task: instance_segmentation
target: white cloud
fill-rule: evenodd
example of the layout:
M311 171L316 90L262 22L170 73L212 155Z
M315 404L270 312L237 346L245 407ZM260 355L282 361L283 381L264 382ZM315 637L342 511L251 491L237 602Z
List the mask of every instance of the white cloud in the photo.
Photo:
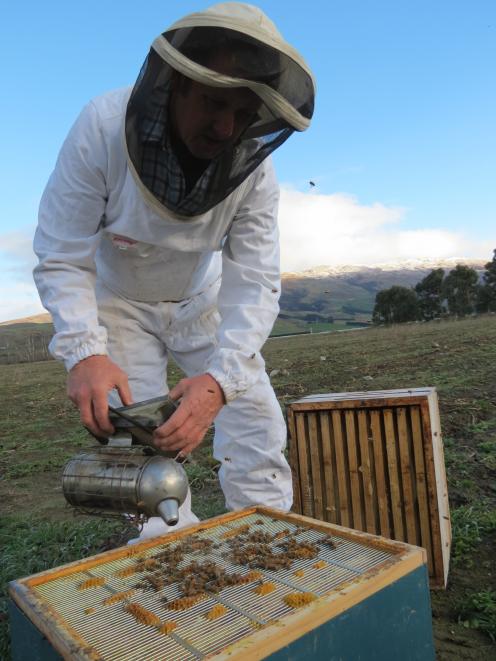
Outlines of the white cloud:
M13 231L2 235L1 240L1 246L0 251L6 255L18 259L34 261L35 258L32 247L32 242L34 230L31 228L23 231Z
M391 263L415 259L436 260L458 257L489 259L494 248L494 240L474 242L460 233L439 229L406 230L401 227L405 216L405 209L388 207L378 203L369 206L360 204L354 197L346 194L323 195L315 192L302 193L283 186L281 193L280 213L281 247L281 263L283 271L298 271L317 266L364 265ZM0 252L2 271L0 278L0 321L36 314L43 310L32 279L32 272L36 259L31 247L33 227L26 230L7 233L0 236Z
M35 314L43 311L32 277L32 270L37 260L32 249L32 240L33 230L31 228L24 231L9 232L0 236L1 275L0 280L0 321L5 321Z
M40 302L34 283L26 282L14 282L16 281L0 285L0 321L6 321L33 315L40 313L45 311Z
M283 271L299 271L320 265L333 266L349 264L369 265L398 262L413 259L424 259L439 260L456 256L471 258L483 258L492 254L492 241L471 241L461 234L440 229L403 230L401 224L406 210L376 203L370 206L362 205L353 197L345 194L323 195L315 193L304 193L282 187L279 217L281 237L281 265Z
M36 263L36 257L33 251L32 244L34 229L31 228L21 231L8 232L0 236L0 256L2 260L3 270L7 270L15 277L16 274L25 281L27 275L31 276L32 269Z

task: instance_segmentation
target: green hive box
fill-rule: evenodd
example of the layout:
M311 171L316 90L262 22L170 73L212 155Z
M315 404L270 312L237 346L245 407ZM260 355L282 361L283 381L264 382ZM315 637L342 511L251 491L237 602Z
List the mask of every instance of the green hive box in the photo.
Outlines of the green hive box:
M308 659L335 660L428 661L434 658L426 556L421 548L260 506L221 516L186 529L125 548L117 549L10 583L11 607L12 661L75 659L89 661L219 659L245 661L264 659L275 661ZM229 582L225 586L209 579L200 595L187 602L184 585L189 573L202 574L198 566L213 568Z

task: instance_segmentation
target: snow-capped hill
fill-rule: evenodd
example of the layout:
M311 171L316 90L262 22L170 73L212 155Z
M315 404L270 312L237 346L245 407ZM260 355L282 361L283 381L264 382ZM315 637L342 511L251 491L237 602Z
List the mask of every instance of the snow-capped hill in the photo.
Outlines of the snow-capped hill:
M488 260L477 260L460 257L461 258L454 257L441 260L429 260L425 259L407 260L402 262L380 263L371 266L356 264L350 264L331 266L320 265L315 267L298 272L284 272L282 275L283 279L337 277L354 273L371 274L381 272L407 272L418 271L422 272L440 268L447 270L454 269L458 263L464 265L477 269L475 270L483 269Z
M339 320L348 322L369 321L371 317L376 295L380 291L395 286L413 287L430 273L433 269L444 268L446 275L460 263L473 268L482 276L485 265L489 260L476 260L464 258L453 258L442 260L410 260L402 262L377 264L372 266L354 265L328 266L319 266L296 273L284 273L282 277L282 293L280 301L281 312L280 317L285 319L296 318L308 320Z

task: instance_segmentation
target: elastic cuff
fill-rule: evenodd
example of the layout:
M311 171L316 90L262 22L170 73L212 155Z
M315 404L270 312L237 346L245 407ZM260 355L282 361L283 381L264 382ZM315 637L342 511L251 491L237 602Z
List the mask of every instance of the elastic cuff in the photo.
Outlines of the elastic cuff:
M75 352L63 360L67 371L70 371L76 364L89 357L95 355L107 355L106 343L98 343L94 344L83 344L78 347Z
M226 375L218 370L209 368L206 373L207 373L215 379L223 391L226 403L228 403L244 393L248 388L246 384L238 383L234 383L226 378Z

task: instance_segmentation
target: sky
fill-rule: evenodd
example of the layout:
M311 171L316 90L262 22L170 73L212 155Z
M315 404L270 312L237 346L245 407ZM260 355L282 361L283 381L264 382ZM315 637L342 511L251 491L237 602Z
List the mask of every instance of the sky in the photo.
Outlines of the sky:
M297 3L289 0L261 0L257 4L274 21L285 38L302 53L317 79L316 111L310 129L293 135L273 156L281 188L279 220L281 235L281 270L299 271L321 265L377 264L419 259L471 258L490 261L496 245L496 6L495 0L327 0ZM145 3L103 0L33 2L10 3L3 11L0 29L0 60L2 64L0 235L0 322L43 311L30 275L36 261L31 247L40 197L67 132L86 101L106 91L133 84L154 38L182 15L205 8L210 3L149 0Z

